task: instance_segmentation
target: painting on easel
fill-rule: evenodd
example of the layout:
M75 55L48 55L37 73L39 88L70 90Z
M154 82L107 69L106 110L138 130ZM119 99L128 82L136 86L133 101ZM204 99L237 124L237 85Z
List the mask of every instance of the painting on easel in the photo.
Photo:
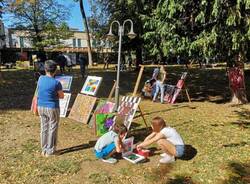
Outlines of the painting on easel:
M122 98L121 103L119 107L118 108L118 115L124 117L124 125L127 127L128 131L132 122L138 107L141 100L141 98L139 97L135 97L125 96L123 97Z
M81 93L89 95L95 96L101 83L102 79L102 77L92 76L88 76L81 91Z
M67 76L62 75L58 76L55 76L55 79L59 81L61 84L62 85L63 91L70 91L72 80L73 77L71 76Z

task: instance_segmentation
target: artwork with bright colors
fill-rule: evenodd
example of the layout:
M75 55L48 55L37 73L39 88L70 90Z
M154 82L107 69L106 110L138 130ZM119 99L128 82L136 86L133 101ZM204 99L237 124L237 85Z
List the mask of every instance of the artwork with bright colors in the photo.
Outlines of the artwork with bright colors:
M122 158L124 158L126 160L135 164L145 159L145 157L140 155L133 152L134 147L133 140L134 142L134 137L129 137L131 138L128 138L124 140L123 141L124 148L125 148L123 152L122 153Z
M60 114L60 117L66 117L69 103L70 102L71 94L72 93L64 93L64 97L63 99L59 99Z
M65 91L70 91L72 81L73 77L71 76L61 75L59 76L55 76L55 79L59 81L61 84L64 92Z
M89 95L91 95L95 96L100 85L102 80L102 77L92 76L88 76L81 91L81 93Z

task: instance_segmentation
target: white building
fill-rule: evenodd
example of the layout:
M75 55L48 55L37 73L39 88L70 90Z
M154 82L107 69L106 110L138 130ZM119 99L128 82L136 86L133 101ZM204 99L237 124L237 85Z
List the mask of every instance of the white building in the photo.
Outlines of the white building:
M10 28L12 29L8 29L8 42L7 47L10 48L24 48L31 49L33 48L32 44L32 40L30 36L30 32L28 30L14 29ZM59 49L65 51L78 52L82 52L87 51L87 35L85 32L72 29L73 36L71 38L64 40L60 40L63 44L63 48ZM98 50L101 46L104 52L110 52L111 50L111 42L107 40L99 41L96 40L91 37L91 44L93 51L99 52L98 51Z

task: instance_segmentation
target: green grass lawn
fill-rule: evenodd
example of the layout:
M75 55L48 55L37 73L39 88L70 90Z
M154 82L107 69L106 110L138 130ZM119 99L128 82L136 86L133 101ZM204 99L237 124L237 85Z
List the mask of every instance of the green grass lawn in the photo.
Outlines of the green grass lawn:
M186 99L178 99L176 105L154 103L144 98L141 103L148 125L153 117L158 116L164 117L168 124L176 128L189 148L186 159L178 159L175 163L167 165L158 165L160 150L153 146L154 153L147 162L135 165L121 159L116 165L110 165L97 160L93 153L93 148L96 138L92 129L85 125L66 118L61 118L59 129L58 145L61 155L45 158L40 155L40 130L39 117L35 116L29 111L32 98L35 88L35 83L32 70L13 70L3 71L3 78L0 83L0 184L43 183L74 184L102 183L146 184L157 183L161 184L217 183L227 184L250 183L250 105L230 105L230 94L227 77L223 68L201 70L197 69L190 69L186 83L193 103L188 103ZM93 68L89 71L89 75L103 76L103 82L97 95L101 98L107 98L117 73L112 70L104 71L99 68ZM120 89L122 95L132 94L136 80L137 72L121 72L121 80ZM141 116L134 119L130 135L134 135L137 141L142 141L149 131L145 129ZM84 81L80 76L79 69L74 69L71 74L73 75L71 106ZM168 83L175 85L184 68L180 66L168 66L167 70L168 74ZM152 70L146 68L140 87L141 88L144 81L150 77ZM250 97L250 75L246 70L246 82L248 97Z

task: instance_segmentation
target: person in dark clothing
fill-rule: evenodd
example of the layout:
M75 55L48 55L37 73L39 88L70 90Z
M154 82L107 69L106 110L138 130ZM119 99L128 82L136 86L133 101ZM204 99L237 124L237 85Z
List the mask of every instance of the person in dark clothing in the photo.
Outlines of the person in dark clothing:
M107 55L104 59L104 65L103 69L106 69L104 68L108 69L110 60L108 56Z
M86 67L88 64L88 60L86 59L87 58L81 55L79 59L79 62L81 74L83 78L85 77Z
M57 64L59 65L61 74L65 72L65 68L66 62L67 61L65 57L61 52L56 59Z

